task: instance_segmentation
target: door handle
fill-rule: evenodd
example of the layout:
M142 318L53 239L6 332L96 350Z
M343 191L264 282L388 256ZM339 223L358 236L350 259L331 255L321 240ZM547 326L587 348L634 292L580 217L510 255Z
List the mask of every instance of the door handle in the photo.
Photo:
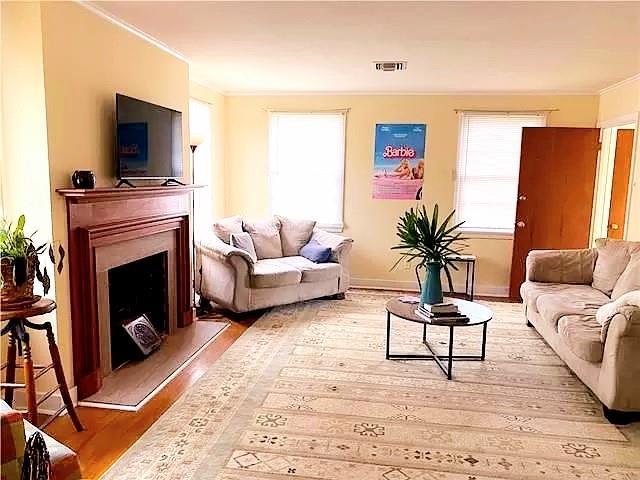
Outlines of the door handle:
M518 200L522 201L527 200L527 196L523 194L521 195L519 195Z
M615 223L613 223L609 225L609 229L613 230L617 230L619 229L619 225Z
M524 221L518 221L517 223L516 221L516 226L519 228L524 228L526 225Z

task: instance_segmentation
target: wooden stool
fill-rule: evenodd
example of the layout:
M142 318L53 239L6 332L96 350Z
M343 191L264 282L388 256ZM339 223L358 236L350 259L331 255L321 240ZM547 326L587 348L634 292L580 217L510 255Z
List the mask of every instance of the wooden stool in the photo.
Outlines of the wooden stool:
M57 306L53 300L42 298L35 303L25 308L13 310L1 310L0 315L1 322L8 322L1 330L1 335L9 334L7 362L0 369L6 369L6 383L0 383L0 388L5 389L5 401L11 406L13 402L13 389L25 388L27 400L27 420L34 425L38 425L38 406L59 390L63 400L64 405L39 426L42 430L66 409L77 431L82 431L83 427L78 417L69 393L58 349L50 322L45 322L38 324L30 322L28 318L45 314L54 310ZM29 333L26 328L46 332L52 364L44 366L33 365ZM36 400L36 388L35 381L51 369L55 372L57 386L42 396L41 400ZM23 368L24 378L24 383L15 383L15 371L17 366ZM16 356L17 350L23 361L21 365L16 364Z

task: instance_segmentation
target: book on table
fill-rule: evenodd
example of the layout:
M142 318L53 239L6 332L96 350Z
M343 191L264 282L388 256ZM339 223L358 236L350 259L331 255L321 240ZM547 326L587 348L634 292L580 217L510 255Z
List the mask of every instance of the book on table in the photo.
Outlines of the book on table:
M466 323L470 320L467 316L459 312L457 308L453 311L435 312L426 310L421 304L415 311L416 315L424 319L430 323Z
M424 311L433 314L455 314L459 312L459 309L457 305L453 303L448 303L444 303L432 304L425 303L419 306Z

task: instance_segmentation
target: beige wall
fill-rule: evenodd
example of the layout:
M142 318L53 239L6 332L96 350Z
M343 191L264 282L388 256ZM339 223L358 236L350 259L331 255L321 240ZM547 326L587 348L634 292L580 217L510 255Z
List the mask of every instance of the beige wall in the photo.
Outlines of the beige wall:
M45 96L42 51L40 5L36 2L2 2L1 7L2 82L1 89L2 108L0 161L1 215L14 222L21 213L27 216L26 232L30 233L37 232L34 238L38 244L52 240L52 226L49 177L47 173L49 169L47 150L47 130L45 110ZM33 335L33 351L37 363L43 363L48 357L46 342L43 335ZM54 286L48 295L55 295L55 279L51 266L47 265ZM52 313L45 318L55 324L56 314ZM36 292L41 294L40 285L36 282ZM45 385L38 385L46 390Z
M190 84L190 97L209 104L211 115L212 124L211 139L212 143L211 156L211 178L208 183L211 189L212 214L214 218L218 218L224 215L225 207L225 197L224 192L225 176L224 153L225 127L224 129L225 101L227 97L207 87L192 81Z
M388 249L396 243L395 226L400 214L416 202L372 200L371 187L374 124L382 122L423 122L428 124L424 200L429 206L436 202L446 211L453 207L454 191L453 176L457 153L458 118L453 109L531 109L558 108L550 115L549 124L556 126L577 126L594 127L597 118L598 96L374 96L358 95L353 96L230 96L226 102L226 130L225 161L227 166L226 179L226 214L237 214L249 217L265 217L268 213L267 188L267 135L268 109L329 109L348 108L345 183L345 234L355 238L353 254L353 276L359 284L404 287L414 286L413 273L408 270L389 271L396 258ZM479 257L477 283L479 291L489 294L505 294L508 284L511 258L512 240L508 238L473 238L468 249ZM301 170L300 181L312 181Z
M637 122L636 132L640 131L640 74L631 80L622 83L612 88L606 89L600 96L599 103L598 120L600 124L611 126L611 124L620 125L624 123L628 123L631 118ZM640 140L636 134L632 172L630 181L629 206L627 217L625 237L630 240L640 240Z
M188 66L185 62L157 48L122 28L111 23L75 3L42 3L42 36L51 191L51 200L53 207L53 237L67 246L66 208L64 201L54 189L70 186L70 174L77 169L92 169L96 174L98 186L114 186L114 94L118 92L183 111L184 171L187 176L189 171L188 138L188 109L189 89ZM59 341L66 370L70 373L72 364L68 267L57 282L58 320Z

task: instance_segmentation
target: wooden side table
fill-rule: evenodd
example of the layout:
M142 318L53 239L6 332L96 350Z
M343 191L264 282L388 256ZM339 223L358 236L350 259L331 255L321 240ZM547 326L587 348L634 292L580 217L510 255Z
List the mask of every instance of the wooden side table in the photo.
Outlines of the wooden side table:
M28 307L14 310L1 310L0 315L0 320L7 323L2 327L1 336L9 334L7 361L0 369L6 369L6 383L0 383L0 388L5 390L5 401L11 406L13 402L13 390L24 388L26 392L27 402L27 420L34 425L38 425L38 406L52 396L56 391L60 391L64 405L42 423L39 427L43 429L47 426L66 409L77 431L82 431L83 427L78 417L70 396L52 326L50 322L36 323L30 322L28 318L42 315L55 310L56 305L53 300L42 298L35 303ZM29 333L27 329L38 331L45 331L52 363L48 365L39 366L33 364ZM46 393L37 401L36 396L36 388L35 381L53 368L57 382L57 386ZM24 375L24 383L15 383L15 376L16 366L22 368ZM22 357L22 364L18 365L16 361L17 353Z

